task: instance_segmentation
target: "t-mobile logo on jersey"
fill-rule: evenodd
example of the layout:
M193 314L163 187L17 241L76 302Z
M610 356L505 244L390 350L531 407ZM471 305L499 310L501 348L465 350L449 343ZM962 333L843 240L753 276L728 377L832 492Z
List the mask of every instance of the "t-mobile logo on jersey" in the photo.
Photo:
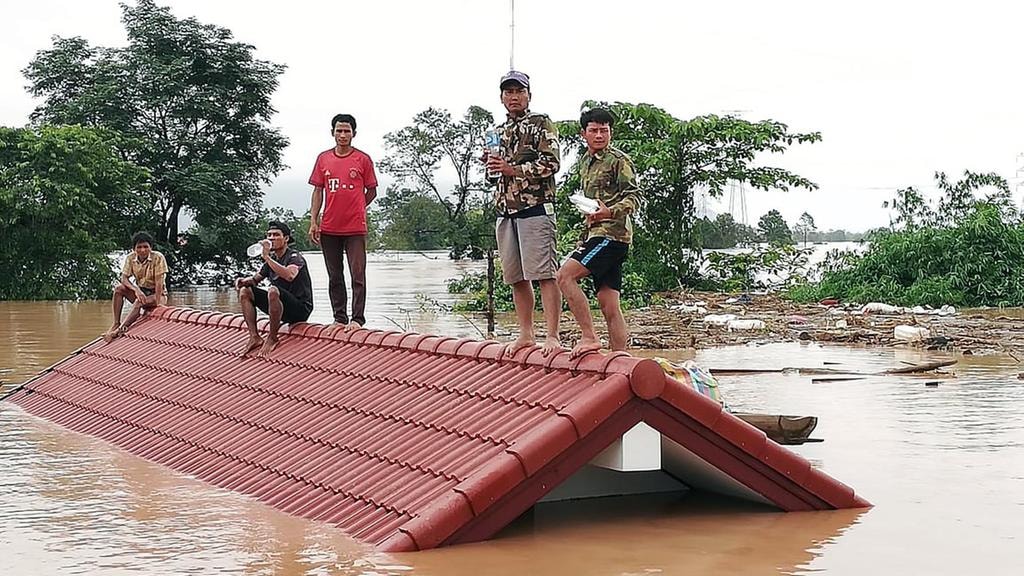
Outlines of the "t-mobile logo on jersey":
M339 187L340 180L337 178L330 178L328 181L328 190L331 192L336 192Z

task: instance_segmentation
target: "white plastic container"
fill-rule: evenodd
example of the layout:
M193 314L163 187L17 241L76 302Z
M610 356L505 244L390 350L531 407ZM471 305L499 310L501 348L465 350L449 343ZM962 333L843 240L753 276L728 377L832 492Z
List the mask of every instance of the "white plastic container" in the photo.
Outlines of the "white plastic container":
M930 331L926 328L920 326L896 325L893 334L896 340L907 342L917 342L930 337Z
M263 251L263 245L268 241L264 240L260 240L247 248L246 252L249 257L257 257L261 255Z
M574 194L568 197L570 201L582 214L592 214L597 212L600 207L597 201L580 194Z
M739 320L731 320L726 325L727 331L754 330L761 330L765 329L765 324L762 320L752 319L743 319Z
M724 326L730 322L736 320L738 316L731 314L712 314L704 317L703 322L709 325Z
M873 302L864 305L861 310L864 313L889 314L901 314L907 310L903 307L899 307L883 303Z

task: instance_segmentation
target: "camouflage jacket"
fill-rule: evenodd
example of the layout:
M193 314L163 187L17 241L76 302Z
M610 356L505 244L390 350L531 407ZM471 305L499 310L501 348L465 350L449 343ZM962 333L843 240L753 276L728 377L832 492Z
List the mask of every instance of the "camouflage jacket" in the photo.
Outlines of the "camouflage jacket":
M632 229L631 214L637 210L639 202L639 194L632 162L628 155L610 146L594 155L584 153L577 164L584 196L602 201L611 211L612 215L611 219L593 223L587 232L587 238L602 237L629 244L632 240Z
M495 192L495 204L498 214L511 214L547 202L555 202L555 176L560 166L560 155L557 129L548 116L527 111L522 117L510 118L497 128L500 135L502 157L512 165L515 172L514 176L501 176L491 180L498 185Z

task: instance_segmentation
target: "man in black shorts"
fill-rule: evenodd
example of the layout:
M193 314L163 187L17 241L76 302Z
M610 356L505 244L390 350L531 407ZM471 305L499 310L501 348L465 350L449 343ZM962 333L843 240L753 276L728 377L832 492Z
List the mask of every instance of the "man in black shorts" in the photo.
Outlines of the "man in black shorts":
M632 240L632 225L630 216L636 211L639 199L632 162L628 156L610 145L613 118L607 110L596 108L583 113L580 120L581 134L587 145L587 151L578 161L582 193L598 202L599 210L585 217L586 240L563 264L557 274L558 285L581 329L581 338L571 352L573 358L601 349L601 343L596 334L587 298L579 286L579 280L591 275L597 290L597 298L608 328L610 349L614 351L626 350L628 332L619 301L622 279L622 266Z
M235 284L250 337L242 352L242 356L259 347L259 355L268 355L278 343L278 332L281 324L303 322L310 316L313 308L313 298L311 281L304 257L288 245L291 241L291 231L284 222L273 221L268 224L262 255L264 266L252 277L236 279ZM269 332L265 342L257 331L256 308L269 315ZM271 286L265 290L257 286L265 278L270 280Z

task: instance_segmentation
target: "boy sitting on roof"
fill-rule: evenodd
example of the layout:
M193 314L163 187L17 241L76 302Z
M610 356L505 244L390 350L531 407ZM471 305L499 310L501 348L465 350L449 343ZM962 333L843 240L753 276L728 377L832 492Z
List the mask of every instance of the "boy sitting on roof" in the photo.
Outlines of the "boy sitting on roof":
M125 333L144 311L149 311L160 305L166 305L167 301L165 290L165 277L168 270L166 260L161 253L152 249L153 238L146 232L138 232L132 236L133 251L129 254L124 264L119 282L114 289L112 301L113 322L111 327L102 337L108 342ZM125 299L134 304L123 324L121 320L123 305Z
M295 323L307 320L313 309L313 295L310 276L303 255L287 245L291 242L291 231L284 222L270 221L264 242L262 257L264 263L260 271L250 277L236 279L235 283L249 335L249 339L241 353L243 356L256 348L260 348L259 355L268 355L278 343L278 331L282 323ZM265 342L260 336L257 329L256 312L257 308L269 315L269 332ZM271 286L265 290L257 286L265 278L270 280Z

